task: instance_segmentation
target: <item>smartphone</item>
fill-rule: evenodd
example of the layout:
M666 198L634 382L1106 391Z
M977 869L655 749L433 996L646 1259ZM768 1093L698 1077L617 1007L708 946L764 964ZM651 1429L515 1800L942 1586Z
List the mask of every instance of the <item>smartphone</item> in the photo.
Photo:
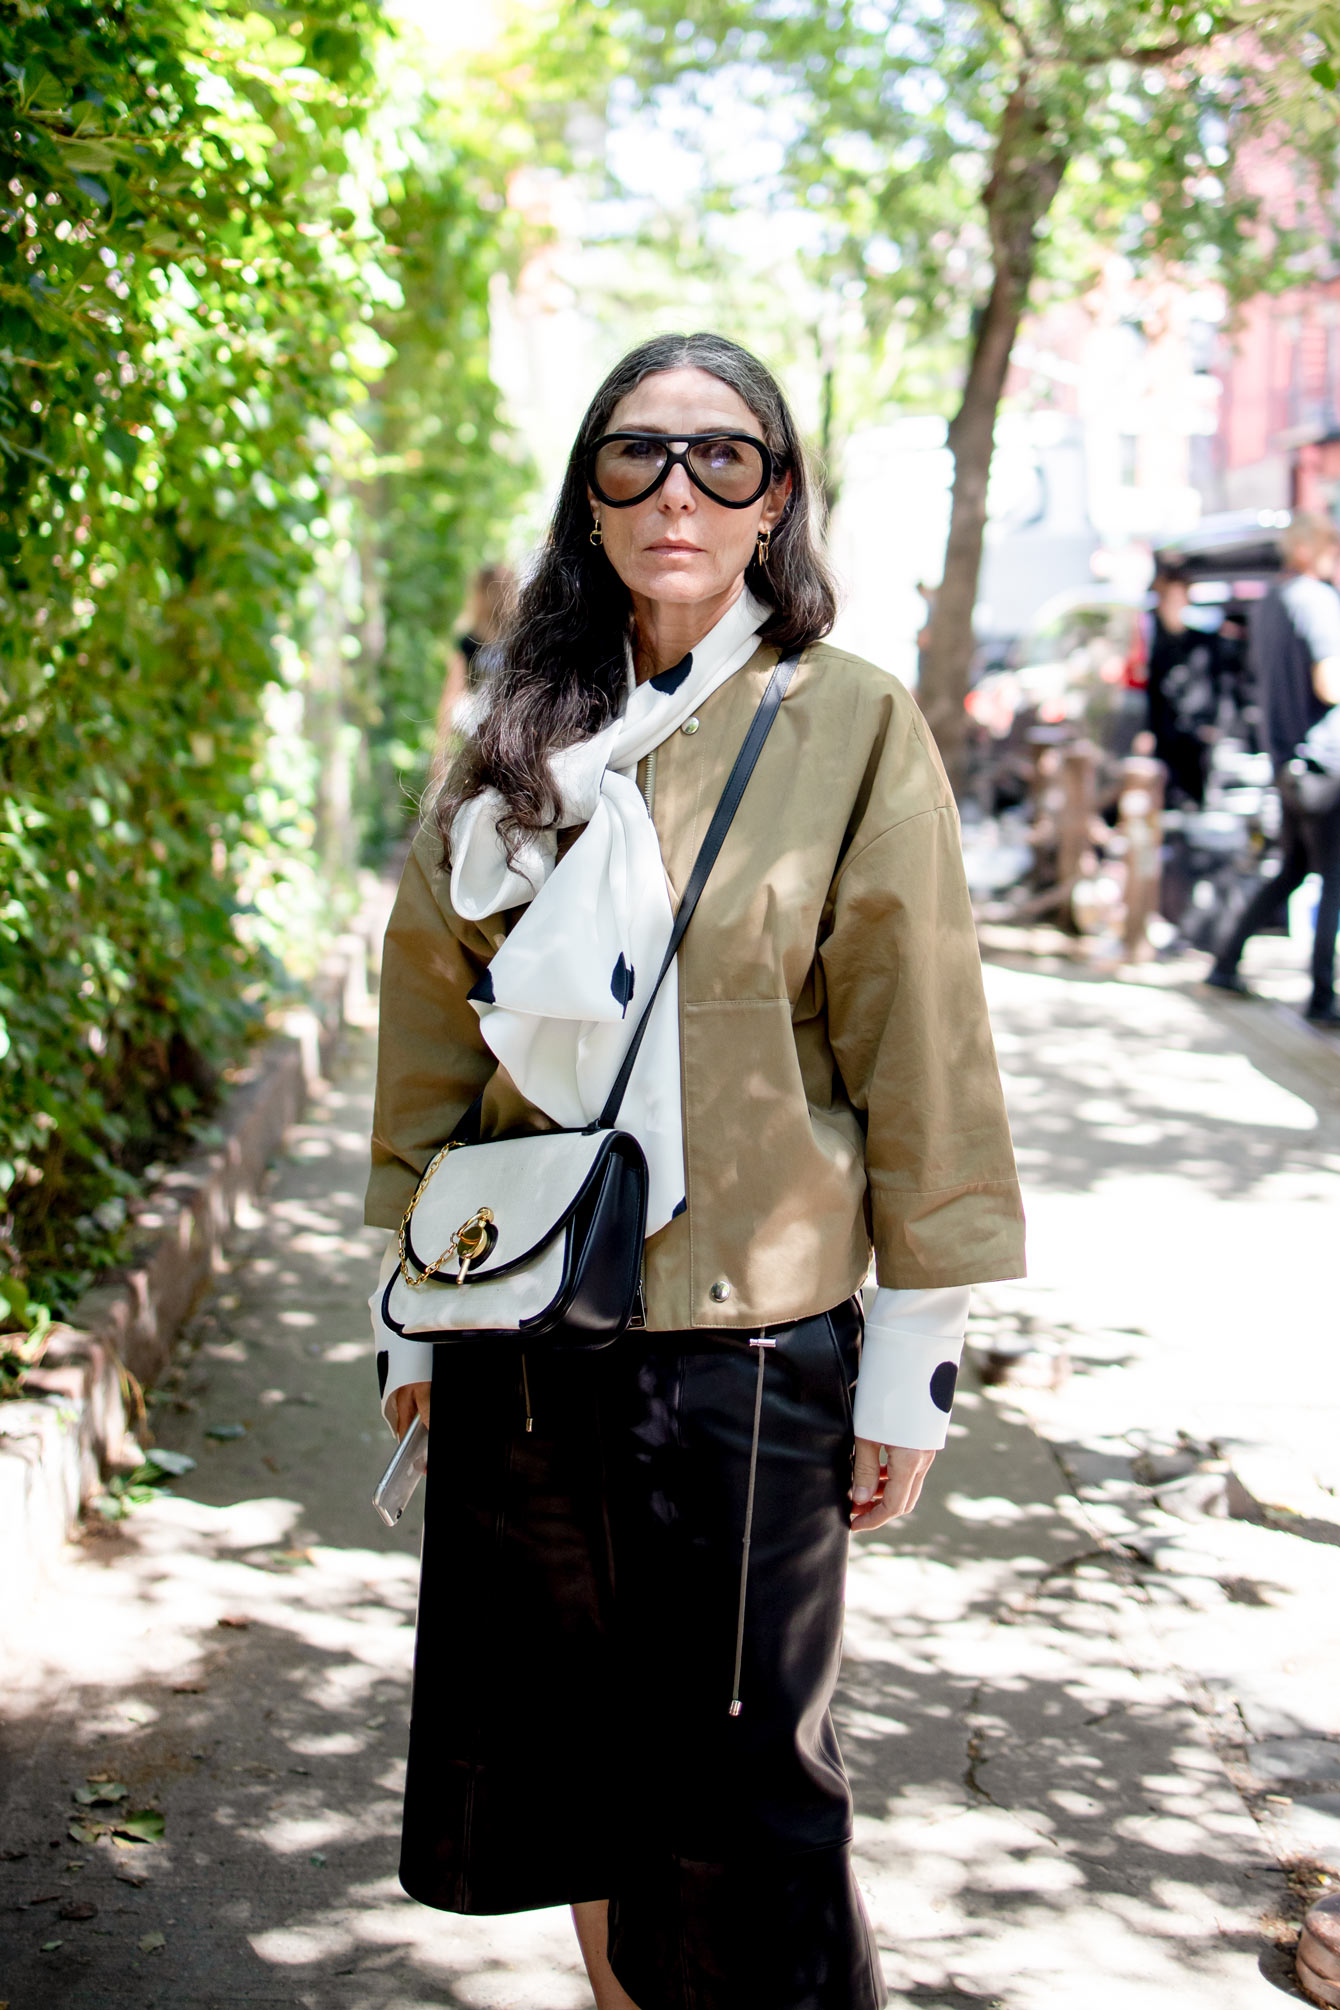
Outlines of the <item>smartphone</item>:
M428 1430L417 1411L413 1422L398 1445L372 1496L372 1504L387 1525L394 1527L402 1517L416 1487L426 1471L428 1455Z

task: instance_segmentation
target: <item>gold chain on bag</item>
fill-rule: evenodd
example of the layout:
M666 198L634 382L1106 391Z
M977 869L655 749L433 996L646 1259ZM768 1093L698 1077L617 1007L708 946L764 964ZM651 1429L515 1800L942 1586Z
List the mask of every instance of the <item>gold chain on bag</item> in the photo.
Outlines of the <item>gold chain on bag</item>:
M438 1166L460 1140L450 1140L435 1155L426 1169L403 1217L398 1234L398 1252L400 1273L408 1286L418 1288L434 1276L457 1254L463 1259L455 1282L463 1285L471 1265L487 1252L489 1245L489 1231L495 1220L494 1212L488 1207L479 1208L452 1236L443 1252L417 1276L410 1273L406 1251L408 1227L420 1199Z

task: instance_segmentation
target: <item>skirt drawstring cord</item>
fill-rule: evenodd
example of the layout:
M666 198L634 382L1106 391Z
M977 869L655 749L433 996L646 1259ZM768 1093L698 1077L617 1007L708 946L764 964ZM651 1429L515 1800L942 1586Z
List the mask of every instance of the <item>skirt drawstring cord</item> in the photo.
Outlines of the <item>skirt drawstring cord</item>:
M767 1349L775 1348L777 1342L761 1335L749 1341L750 1347L758 1350L754 1413L742 1548L738 1612L733 1681L729 1715L737 1718L742 1712L740 1687L744 1642L748 1575L764 1387L764 1374Z

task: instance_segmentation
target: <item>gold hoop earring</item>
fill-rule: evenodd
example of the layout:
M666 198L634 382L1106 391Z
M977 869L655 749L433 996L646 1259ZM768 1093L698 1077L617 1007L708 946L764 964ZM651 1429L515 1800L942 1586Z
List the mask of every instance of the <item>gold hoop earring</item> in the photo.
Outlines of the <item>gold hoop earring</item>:
M771 534L769 529L760 529L757 535L757 544L756 555L758 562L761 566L766 567L769 559Z
M604 542L599 517L594 520L593 528L589 534L589 543L594 547L600 548Z

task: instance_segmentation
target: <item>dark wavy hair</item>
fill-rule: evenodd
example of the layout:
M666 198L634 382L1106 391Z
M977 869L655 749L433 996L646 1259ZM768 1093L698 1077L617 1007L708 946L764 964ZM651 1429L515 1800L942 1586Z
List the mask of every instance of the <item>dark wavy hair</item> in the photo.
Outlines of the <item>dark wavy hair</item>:
M626 649L632 622L631 597L602 549L592 546L586 471L588 449L606 431L618 402L652 374L682 368L699 368L735 390L756 417L779 474L788 470L793 484L784 514L773 532L766 570L754 558L746 570L746 585L771 611L760 638L781 650L805 646L830 632L837 610L832 582L815 542L810 512L813 486L800 436L783 393L770 371L743 347L712 333L662 335L636 347L612 370L594 397L579 428L545 544L517 599L508 627L493 650L488 702L476 734L467 737L444 778L432 810L447 865L450 827L461 805L491 786L508 805L499 829L511 858L531 834L553 825L559 808L548 770L549 753L600 730L616 715L626 690Z

